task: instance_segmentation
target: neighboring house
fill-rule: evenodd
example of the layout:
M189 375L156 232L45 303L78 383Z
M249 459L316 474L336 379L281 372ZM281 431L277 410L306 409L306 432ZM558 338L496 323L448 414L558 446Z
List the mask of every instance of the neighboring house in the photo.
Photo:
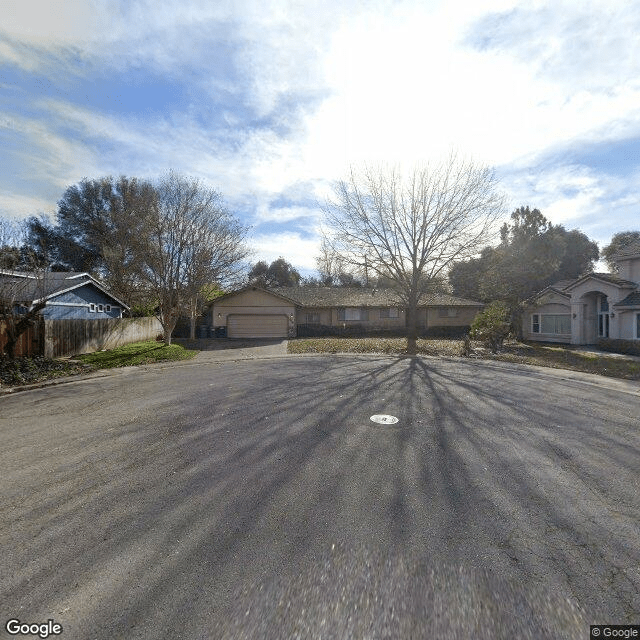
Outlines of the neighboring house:
M222 327L229 338L295 337L300 329L319 328L371 331L376 330L400 330L406 327L406 308L397 301L396 295L392 290L337 287L276 287L268 290L253 286L249 286L216 299L212 304L208 316L209 325L219 332ZM421 331L434 327L468 327L477 313L482 309L483 304L446 295L433 295L421 299L418 311L418 326Z
M41 313L46 320L57 319L94 319L121 318L123 311L130 309L127 305L115 297L94 278L87 273L73 272L51 272L35 273L11 271L0 271L0 296L11 296L18 310L22 309L26 311L41 300L47 301Z
M523 317L523 337L530 340L579 344L595 344L599 338L640 340L640 242L617 254L615 261L618 268L618 274L602 273L590 273L574 280L562 281L548 287L531 299L525 307Z

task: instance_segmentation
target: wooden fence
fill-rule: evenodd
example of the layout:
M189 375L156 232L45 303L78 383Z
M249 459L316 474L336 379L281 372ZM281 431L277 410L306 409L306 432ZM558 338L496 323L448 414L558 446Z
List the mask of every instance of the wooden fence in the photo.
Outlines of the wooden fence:
M16 357L42 355L44 347L44 326L41 318L35 324L27 329L19 338L16 344L14 354ZM0 322L0 354L4 352L4 348L7 341L7 337L4 322Z
M52 358L92 352L111 348L130 343L154 338L163 331L158 318L152 317L132 318L91 320L83 319L53 320L44 320L44 357Z

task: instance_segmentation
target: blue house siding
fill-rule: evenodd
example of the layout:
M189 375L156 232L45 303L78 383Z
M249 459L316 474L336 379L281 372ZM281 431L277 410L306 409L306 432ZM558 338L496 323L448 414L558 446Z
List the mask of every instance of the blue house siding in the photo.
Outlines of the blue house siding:
M48 301L42 313L45 319L49 320L56 319L98 319L117 318L121 317L122 310L118 302L111 297L105 294L91 284L87 284L76 289L52 296ZM90 311L90 305L94 305L95 311ZM102 311L99 310L100 305L102 305ZM107 305L111 307L107 312Z

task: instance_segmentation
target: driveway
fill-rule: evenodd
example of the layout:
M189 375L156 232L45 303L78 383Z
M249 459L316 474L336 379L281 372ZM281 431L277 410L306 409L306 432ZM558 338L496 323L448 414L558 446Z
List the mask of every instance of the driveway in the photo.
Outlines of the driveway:
M174 339L173 341L187 348L200 351L196 357L196 362L214 362L226 360L252 359L286 355L288 341L284 339L198 339L194 340L184 339Z
M0 398L0 469L0 614L27 622L54 620L64 626L64 640L95 638L262 638L480 638L588 638L590 623L637 623L640 608L640 434L638 426L638 385L599 386L597 378L564 378L537 370L444 360L316 356L120 370L117 374ZM397 424L377 424L369 419L378 413L396 416Z

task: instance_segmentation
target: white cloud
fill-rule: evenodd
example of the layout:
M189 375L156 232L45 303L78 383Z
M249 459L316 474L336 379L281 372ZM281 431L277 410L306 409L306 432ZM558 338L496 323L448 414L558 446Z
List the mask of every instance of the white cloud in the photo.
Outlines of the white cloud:
M102 13L98 4L88 0L22 0L18 3L11 0L1 0L0 5L0 14L2 18L0 30L21 41L41 46L56 45L70 45L85 41L95 30L97 16Z
M35 215L55 213L52 209L51 201L42 198L25 196L5 191L0 191L0 217L9 217L24 218Z
M537 166L528 170L524 169L506 176L503 181L511 200L511 210L521 206L537 207L553 224L562 224L568 229L578 228L602 246L607 243L615 232L637 228L638 210L640 203L640 171L623 178L599 173L589 167L573 164L554 164L549 166Z
M567 141L608 139L613 128L618 137L640 133L640 87L637 64L632 64L633 52L619 45L614 47L618 72L605 86L583 88L580 79L568 73L562 76L540 67L537 58L517 57L501 48L481 51L462 44L469 25L466 13L451 3L435 12L419 7L346 23L334 37L331 53L326 59L326 76L335 91L307 120L308 144L301 156L305 174L340 175L349 163L365 160L416 160L442 155L451 146L492 164L502 164L523 156L532 157ZM544 41L561 41L560 48L566 52L571 33L567 33L562 22ZM608 33L602 37L608 41L615 36L618 22L607 21ZM624 83L620 84L620 69L625 69ZM636 40L626 27L623 33ZM539 28L554 26L553 20Z
M85 144L57 131L55 125L45 118L29 117L6 113L0 113L0 126L21 141L20 149L14 153L13 161L19 160L20 174L31 182L45 184L49 193L52 189L62 189L69 184L69 176L78 174L83 177L97 170L98 164L94 162L94 155ZM48 210L54 203L49 203Z
M308 271L315 270L315 257L319 252L320 240L303 238L300 234L292 232L284 232L282 233L264 234L252 236L248 241L255 250L255 257L254 261L263 260L269 263L282 256L296 268Z
M229 198L242 197L254 184L253 174L262 154L268 154L270 133L257 130L248 134L239 134L235 149L226 148L216 137L216 132L204 130L189 114L180 114L170 118L144 119L115 117L102 114L61 101L47 100L42 106L55 118L54 125L72 130L76 138L83 141L85 152L93 156L94 174L123 173L154 177L172 168L199 177L221 191ZM88 174L82 168L85 164L78 163L71 172L73 181ZM105 143L112 147L110 152L99 151L98 146Z
M8 2L2 0L0 58L29 70L56 67L58 75L69 68L86 73L133 68L188 79L198 90L193 112L168 113L159 118L110 116L59 99L28 105L42 112L28 117L7 111L0 124L24 136L24 171L58 189L85 176L124 173L152 177L171 167L202 178L231 198L259 204L256 220L287 223L302 217L315 225L315 210L297 206L277 207L277 196L302 183L309 191L301 202L315 195L322 202L332 182L357 161L414 161L441 156L452 148L505 170L516 205L539 206L554 222L581 221L588 214L607 217L603 202L616 202L627 213L627 186L569 162L549 169L538 165L555 149L640 135L640 58L634 55L640 41L640 12L634 3L615 0L605 2L536 0L525 5L515 0L486 0L471 2L373 0L368 3L273 0L173 1L141 0L126 2L65 0ZM198 119L198 110L220 92L233 96L222 110L224 124L214 130Z
M279 207L264 203L258 205L256 209L256 217L259 222L272 222L283 223L303 219L317 219L322 215L322 211L319 209L301 206L295 206Z

